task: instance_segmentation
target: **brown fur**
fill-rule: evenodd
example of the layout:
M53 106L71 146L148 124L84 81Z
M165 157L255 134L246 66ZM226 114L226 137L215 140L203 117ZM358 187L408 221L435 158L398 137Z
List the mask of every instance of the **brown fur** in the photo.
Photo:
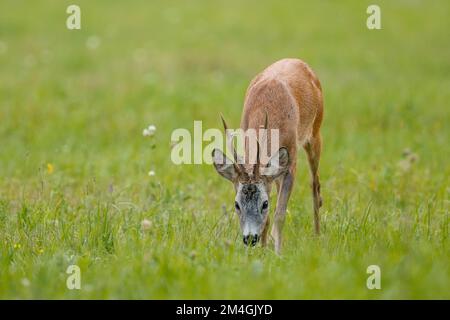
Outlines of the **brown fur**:
M288 149L290 161L288 173L275 181L277 186L278 196L272 235L275 240L275 246L278 253L281 249L281 231L284 223L287 204L295 179L297 151L298 146L302 146L306 152L311 171L314 212L315 231L319 235L319 208L322 204L318 171L321 148L320 128L323 116L323 102L321 85L317 77L307 64L298 59L283 59L272 64L255 77L251 82L247 90L241 122L241 128L245 131L249 129L258 129L264 123L266 112L268 116L268 129L280 129L280 145ZM263 236L263 244L268 229L269 221L267 220ZM270 139L267 144L270 146Z

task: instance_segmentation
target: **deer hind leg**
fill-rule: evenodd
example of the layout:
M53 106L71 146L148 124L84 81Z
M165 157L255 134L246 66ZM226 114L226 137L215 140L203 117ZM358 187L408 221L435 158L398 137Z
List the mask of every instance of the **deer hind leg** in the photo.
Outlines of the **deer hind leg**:
M275 242L275 251L277 254L281 254L282 238L282 229L284 224L287 206L288 201L293 187L295 176L295 165L281 178L281 182L278 188L278 182L277 185L278 193L276 209L274 219L274 223L272 228L271 235Z
M268 231L270 224L269 220L269 216L268 214L267 221L267 222L263 230L262 236L261 240L262 239L263 246L266 246L268 243L269 238L268 235ZM281 179L278 179L274 181L274 182L276 186L276 190L277 196L279 195L281 187ZM272 231L270 235L270 239L271 241L275 241L275 239L273 235L274 233L274 228L272 225Z
M319 134L315 135L317 136L311 138L304 146L305 151L306 151L310 168L311 176L311 185L313 198L314 212L314 221L316 235L320 233L319 209L322 205L322 200L320 192L320 188L319 173L318 173L321 150L321 139Z

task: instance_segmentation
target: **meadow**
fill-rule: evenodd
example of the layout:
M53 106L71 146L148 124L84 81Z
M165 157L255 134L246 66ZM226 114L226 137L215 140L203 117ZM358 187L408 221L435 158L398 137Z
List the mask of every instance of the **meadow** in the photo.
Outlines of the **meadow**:
M450 299L449 213L450 175L450 89L450 1L376 1L382 12L382 30L368 30L366 8L374 1L252 1L91 1L4 1L0 13L0 299L9 299L335 299ZM285 57L302 58L315 70L324 89L325 115L322 131L324 143L320 169L323 201L321 212L322 234L315 238L309 176L305 155L300 152L297 180L289 205L284 232L284 251L280 257L270 248L244 248L233 208L233 186L218 176L211 165L175 165L170 161L172 131L180 127L192 130L194 119L203 121L203 128L221 128L219 111L233 127L239 124L245 90L252 77L272 62ZM81 30L66 29L67 6L76 3L81 7ZM381 290L369 290L366 286L368 265L379 265L381 272ZM81 290L69 290L66 285L69 265L78 265L81 271ZM152 124L157 128L153 136L143 137L142 130Z

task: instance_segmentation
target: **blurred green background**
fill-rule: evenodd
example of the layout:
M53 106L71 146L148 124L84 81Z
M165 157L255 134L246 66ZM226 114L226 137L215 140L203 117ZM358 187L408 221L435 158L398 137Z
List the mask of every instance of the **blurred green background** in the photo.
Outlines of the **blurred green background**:
M381 8L382 30L368 30L366 8L374 1L99 1L2 0L0 8L0 298L132 298L143 299L180 298L253 298L257 299L366 298L375 299L450 298L449 215L450 30L449 1L375 1ZM299 154L298 176L284 229L285 245L282 257L260 247L248 250L242 245L237 219L233 211L233 188L207 165L175 166L170 160L170 135L175 128L193 129L193 120L203 120L203 128L220 127L219 112L223 113L232 127L239 124L245 90L252 77L274 61L287 57L301 58L315 70L324 88L325 116L322 131L324 143L321 170L323 205L321 212L323 232L320 238L313 237L312 206L307 165L303 153ZM66 7L72 3L81 6L81 30L66 29ZM366 267L373 264L381 266L382 290L368 290ZM68 290L66 268L73 263L81 268L81 290ZM142 130L152 123L157 129L153 137L142 137Z

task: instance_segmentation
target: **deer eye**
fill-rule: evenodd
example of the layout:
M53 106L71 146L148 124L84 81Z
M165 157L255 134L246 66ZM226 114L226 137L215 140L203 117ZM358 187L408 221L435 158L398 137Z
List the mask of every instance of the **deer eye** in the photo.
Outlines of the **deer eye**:
M268 201L267 200L263 202L262 209L265 210L268 208Z
M238 211L240 211L240 207L238 203L235 201L235 209Z

